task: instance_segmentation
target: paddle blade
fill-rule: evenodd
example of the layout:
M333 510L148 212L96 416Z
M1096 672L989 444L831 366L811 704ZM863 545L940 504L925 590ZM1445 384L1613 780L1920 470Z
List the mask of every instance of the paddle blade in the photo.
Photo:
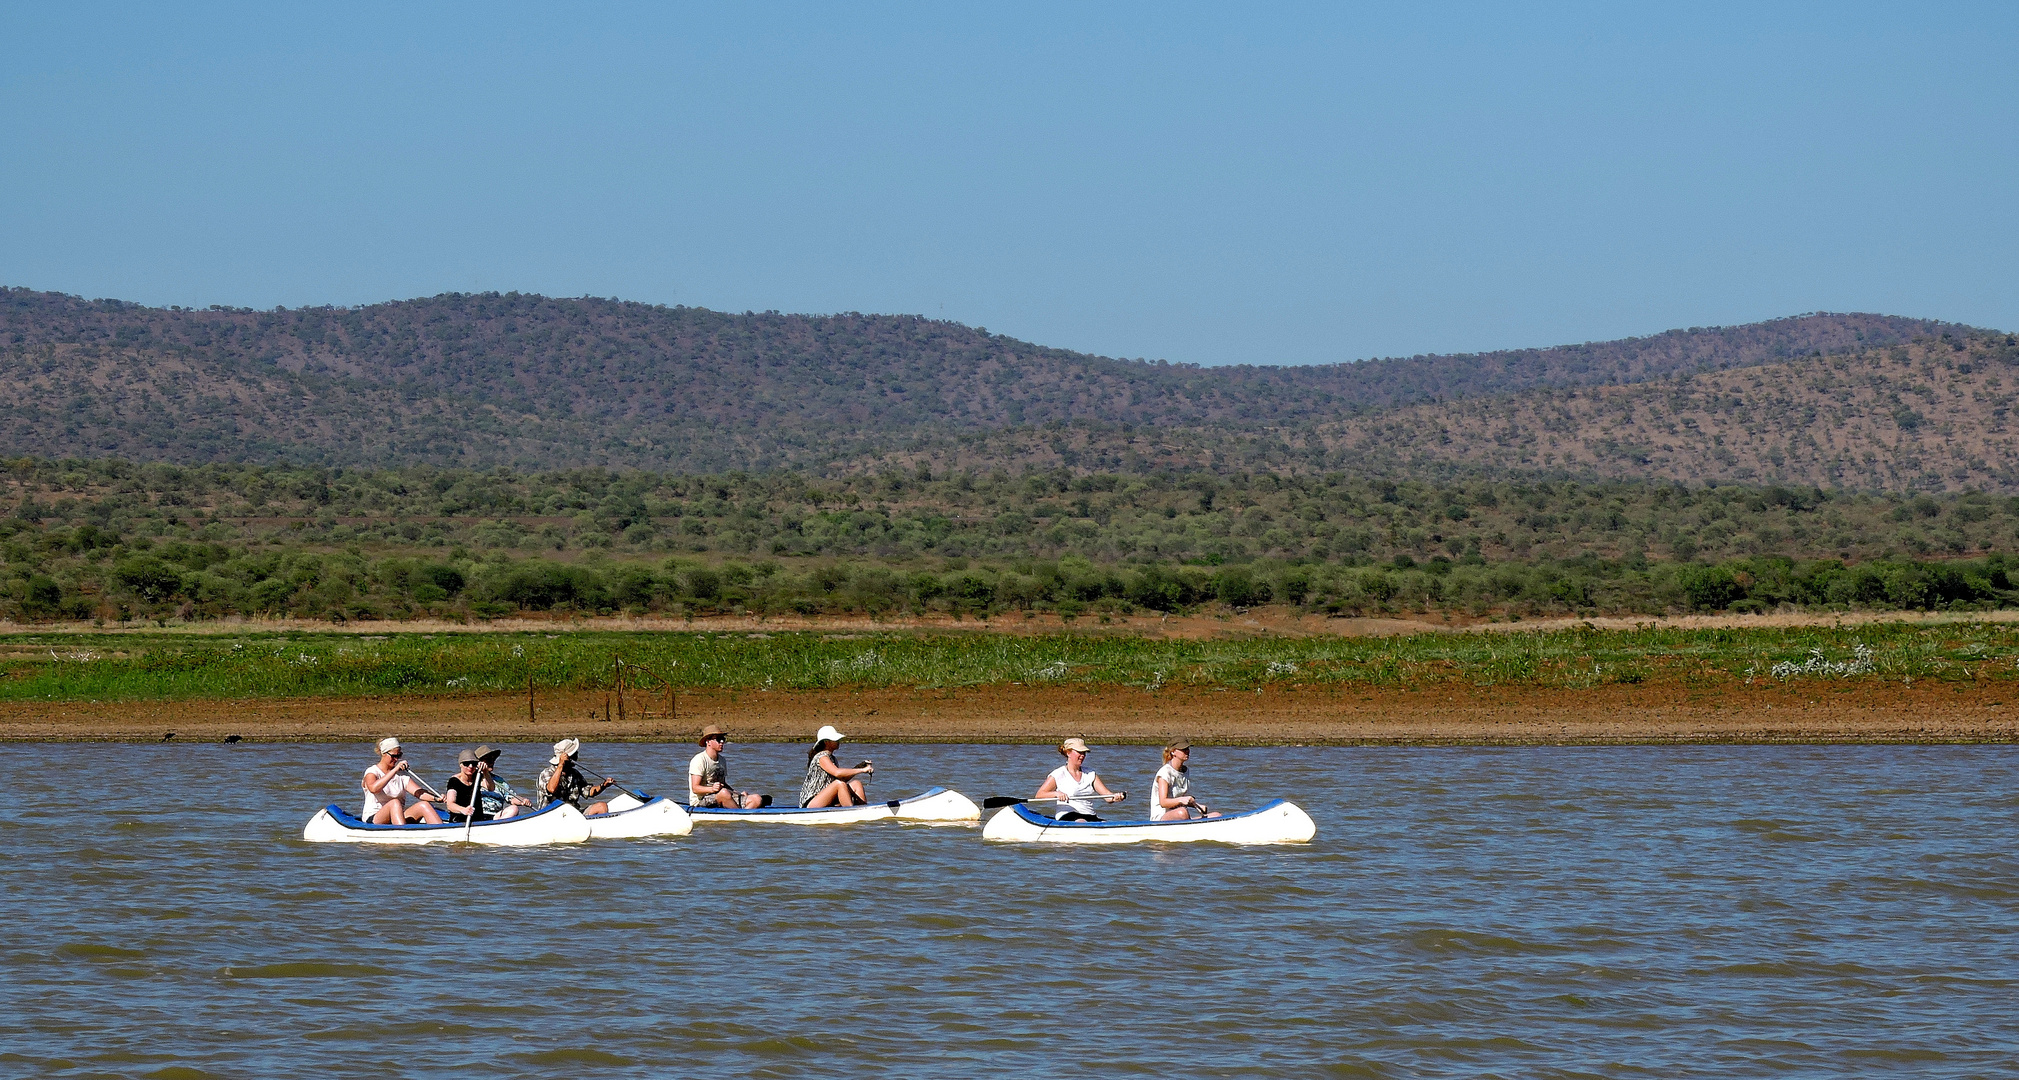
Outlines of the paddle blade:
M982 803L983 809L996 809L1029 801L1023 798L999 796L985 798Z

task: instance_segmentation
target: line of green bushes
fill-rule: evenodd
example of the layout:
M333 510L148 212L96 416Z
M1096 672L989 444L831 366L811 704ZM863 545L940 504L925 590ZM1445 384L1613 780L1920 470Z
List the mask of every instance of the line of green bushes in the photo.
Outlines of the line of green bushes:
M1944 562L1899 560L1859 564L1762 556L1710 564L1576 558L1493 565L1476 556L1418 560L1404 555L1376 567L1265 561L1233 565L1099 566L1078 557L993 563L956 560L934 567L903 567L870 560L830 560L793 566L778 561L622 560L601 557L575 562L450 552L438 558L242 548L223 543L141 541L112 547L66 582L32 571L0 580L0 604L22 619L87 618L121 621L279 614L344 621L425 616L496 617L518 612L672 614L892 614L945 612L986 617L1016 612L1051 612L1070 617L1278 605L1336 615L1447 611L1474 615L1766 610L1781 607L1892 610L1995 608L2019 604L2004 555Z
M792 690L855 687L1030 685L1228 690L1366 685L1404 688L1430 685L1584 687L1677 679L1692 685L1844 684L1847 679L1963 684L2019 680L2019 625L1959 622L1936 625L1894 623L1843 627L1569 629L1546 632L1430 633L1384 638L1317 636L1196 641L1114 633L887 632L838 635L809 632L521 632L421 633L250 632L227 636L150 629L111 637L86 633L28 633L11 640L35 647L0 658L0 700L118 700L520 692L530 680L545 689L613 689L621 660L628 686L650 695L664 689Z

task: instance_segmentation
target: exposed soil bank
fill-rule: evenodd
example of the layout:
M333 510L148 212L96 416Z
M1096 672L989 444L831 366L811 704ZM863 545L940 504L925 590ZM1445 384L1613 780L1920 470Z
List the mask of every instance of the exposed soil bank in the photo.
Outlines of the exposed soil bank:
M569 735L589 741L690 741L703 724L721 723L744 741L800 741L828 722L860 741L1050 742L1071 734L1108 742L1156 743L1181 735L1200 742L1256 744L1560 744L1791 742L2019 742L2019 688L2006 683L1839 684L1815 683L1707 688L1654 684L1561 690L1504 687L1397 690L1349 687L1249 691L1086 687L1008 687L790 692L722 691L682 695L671 718L657 705L649 715L604 721L602 693L542 693L532 722L523 695L110 703L0 703L0 741L159 741L170 731L177 741L283 740L368 742L389 733L420 741L551 741Z
M1122 634L1181 639L1246 638L1273 635L1297 637L1380 637L1432 632L1512 632L1557 630L1587 625L1600 629L1671 628L1679 629L1850 626L1878 623L1937 624L1967 622L2019 623L2019 609L1982 612L1819 612L1788 610L1761 614L1627 615L1564 616L1500 622L1456 613L1413 614L1367 617L1328 616L1272 606L1238 610L1212 610L1184 615L1145 614L1065 620L1052 613L1006 614L985 620L938 615L872 617L867 615L731 615L677 618L619 616L562 618L536 614L465 623L434 619L332 623L317 620L256 618L168 624L165 630L199 636L281 632L381 635L394 633L627 632L761 632L808 631L859 633L906 631L961 631L1025 635L1069 633ZM99 626L89 622L16 623L0 620L0 637L18 634L158 634L164 629L149 623Z

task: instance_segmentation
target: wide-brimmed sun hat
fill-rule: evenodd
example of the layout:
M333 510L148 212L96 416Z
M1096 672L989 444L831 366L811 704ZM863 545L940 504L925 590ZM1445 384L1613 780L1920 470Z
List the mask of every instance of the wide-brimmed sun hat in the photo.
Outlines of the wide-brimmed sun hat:
M398 739L393 737L388 737L379 741L377 745L378 751L382 754L386 754L400 749L401 745Z
M839 742L845 739L844 735L831 725L823 725L816 734L816 741L832 741Z
M712 724L705 727L699 735L698 743L704 745L712 737L720 737L728 742L728 732L719 725Z
M1085 754L1089 752L1089 746L1080 738L1068 738L1058 745L1061 752L1072 750Z
M554 755L549 761L550 766L559 764L560 758L564 753L571 758L578 756L581 745L580 740L573 738L567 738L553 744Z
M495 764L496 760L501 754L501 749L492 748L487 745L479 745L473 752L477 760Z
M458 760L458 765L473 765L478 763L481 759L480 755L473 748L465 748L459 753Z

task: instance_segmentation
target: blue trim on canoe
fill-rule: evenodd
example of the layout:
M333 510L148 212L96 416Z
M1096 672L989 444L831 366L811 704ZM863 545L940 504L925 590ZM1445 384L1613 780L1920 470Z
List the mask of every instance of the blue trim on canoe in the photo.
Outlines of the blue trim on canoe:
M1123 820L1105 820L1097 822L1075 821L1062 821L1031 811L1026 804L1015 804L1013 808L1021 818L1035 825L1045 828L1084 828L1097 829L1127 827L1131 828L1190 825L1196 825L1207 821L1224 822L1261 814L1283 804L1286 800L1279 798L1253 810L1236 814L1223 814L1220 818L1179 820L1157 820L1145 819Z
M641 811L648 808L656 803L669 802L669 798L662 796L654 796L638 806L622 810L608 811L602 814L584 816L589 820L606 820L622 815Z
M462 830L468 827L464 822L447 822L437 825L422 823L413 823L401 825L383 825L365 822L336 804L330 804L326 809L338 824L348 829L376 831L400 830L405 831ZM483 828L493 825L504 825L527 821L555 810L565 804L558 801L531 813L504 819L492 819L476 822L474 828Z
M834 806L818 807L764 807L753 809L732 809L717 807L694 806L690 804L685 807L690 815L739 816L810 813L826 813L838 810L858 809L878 804L867 804L851 807ZM884 801L880 804L894 810L903 804L934 796L948 790L943 787L933 787L913 796L900 799Z

